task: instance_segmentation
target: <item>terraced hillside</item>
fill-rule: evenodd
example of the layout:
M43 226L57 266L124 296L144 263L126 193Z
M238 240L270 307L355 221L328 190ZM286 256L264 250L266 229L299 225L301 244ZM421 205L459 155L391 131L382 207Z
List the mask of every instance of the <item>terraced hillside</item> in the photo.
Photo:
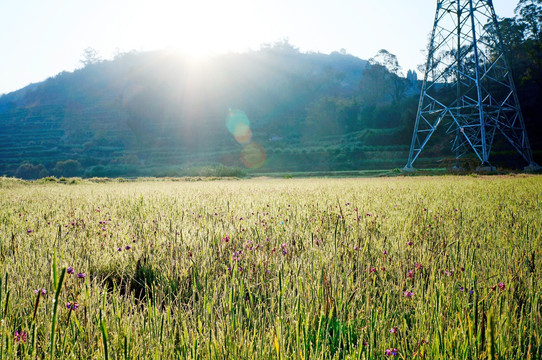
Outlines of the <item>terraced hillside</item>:
M367 62L349 55L334 53L330 55L300 53L287 43L245 54L228 54L195 63L176 53L160 52L122 54L114 60L91 64L72 73L64 72L43 82L0 97L0 173L33 178L42 174L92 176L176 175L184 168L209 164L246 167L243 150L249 144L257 144L262 160L253 166L269 170L301 170L317 163L322 170L359 167L365 162L369 168L376 160L366 161L366 153L381 145L393 145L381 166L399 165L397 151L404 153L406 141L398 147L386 142L386 138L401 136L406 139L410 136L398 119L383 125L363 123L358 89ZM248 139L237 139L226 124L231 115L246 117L250 133ZM366 108L366 118L381 118L384 110L374 107ZM70 159L77 163L72 172L66 174L62 163Z

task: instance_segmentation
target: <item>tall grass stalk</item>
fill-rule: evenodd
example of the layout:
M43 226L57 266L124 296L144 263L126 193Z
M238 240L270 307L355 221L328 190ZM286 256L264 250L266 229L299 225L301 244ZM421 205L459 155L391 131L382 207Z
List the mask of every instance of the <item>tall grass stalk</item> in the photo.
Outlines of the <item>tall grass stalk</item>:
M58 310L58 305L60 301L60 295L62 287L66 273L66 268L62 268L60 275L57 279L57 271L56 256L55 254L53 264L53 276L55 287L55 295L53 301L53 308L51 322L50 346L49 353L50 358L53 359L56 357L55 343L56 337L57 328Z

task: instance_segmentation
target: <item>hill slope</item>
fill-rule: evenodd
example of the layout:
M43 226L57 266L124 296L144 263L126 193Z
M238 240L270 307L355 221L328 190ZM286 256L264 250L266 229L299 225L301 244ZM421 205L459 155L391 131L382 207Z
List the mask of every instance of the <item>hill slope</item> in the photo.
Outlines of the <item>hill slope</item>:
M285 42L274 46L243 54L220 55L196 62L174 52L162 51L123 54L110 61L94 63L71 73L64 72L43 82L0 97L0 174L29 178L47 176L110 176L183 175L191 168L215 164L260 171L302 171L392 168L405 165L416 112L419 83L409 81L354 56L337 53L329 54L301 53ZM434 146L425 151L418 164L435 157L449 156L446 135L439 135L432 139ZM399 82L401 92L390 93L391 81Z
M125 54L113 60L92 64L71 73L64 72L43 82L0 97L0 173L13 175L22 164L43 165L42 174L130 175L166 173L174 168L217 162L232 166L243 166L241 153L247 142L265 147L267 163L274 150L296 150L295 143L303 143L303 147L324 142L326 136L344 136L347 131L334 123L336 119L314 119L319 124L307 120L323 101L335 106L338 99L354 99L357 95L360 81L367 62L349 55L334 53L330 55L301 53L285 45L244 54L230 54L218 56L199 62L190 62L180 55L164 51ZM248 118L251 138L237 141L226 125L227 119L233 115ZM301 166L293 162L275 167L297 169ZM78 164L64 164L68 159L76 160ZM351 100L350 107L359 105Z

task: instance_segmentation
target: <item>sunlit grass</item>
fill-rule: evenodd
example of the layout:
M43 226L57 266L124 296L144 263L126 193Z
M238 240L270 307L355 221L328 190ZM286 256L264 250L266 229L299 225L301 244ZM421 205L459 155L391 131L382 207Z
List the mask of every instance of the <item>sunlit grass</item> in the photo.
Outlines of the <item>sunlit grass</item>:
M538 176L261 180L197 182L138 182L130 183L30 184L4 179L0 181L0 347L4 358L108 358L113 359L158 358L279 359L308 358L375 359L393 357L411 359L538 358L542 355L541 312L542 178Z

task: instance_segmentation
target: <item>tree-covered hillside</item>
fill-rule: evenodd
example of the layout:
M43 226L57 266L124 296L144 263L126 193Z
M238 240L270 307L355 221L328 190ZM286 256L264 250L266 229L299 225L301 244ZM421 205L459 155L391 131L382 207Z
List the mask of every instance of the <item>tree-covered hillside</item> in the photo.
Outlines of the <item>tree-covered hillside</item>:
M109 176L184 175L199 167L220 165L260 172L372 169L401 167L406 163L418 103L420 84L413 70L405 77L394 55L382 49L369 62L344 53L302 53L285 41L243 54L225 54L195 61L175 52L163 51L125 53L105 62L87 54L82 70L61 73L43 82L0 97L0 174L29 178L48 176ZM515 19L501 19L500 25L515 79L536 161L541 163L542 135L539 106L542 100L542 75L540 57L542 50L540 14L542 6L539 0L520 0ZM438 160L452 156L448 137L441 133L433 137L416 166L436 165ZM505 141L497 139L492 161L496 166L519 167ZM445 83L439 91L450 92Z
M123 54L110 61L89 62L85 67L72 73L63 72L39 84L35 84L0 98L0 173L25 177L36 177L46 175L117 176L181 174L183 169L210 164L276 170L346 169L358 167L367 159L366 153L389 143L386 139L401 131L403 120L399 112L377 104L388 105L389 96L383 92L378 101L365 105L360 87L368 62L346 54L334 53L329 55L301 53L285 41L250 53L221 55L199 61L191 61L177 53L165 51ZM246 127L244 136L235 133L239 120ZM409 134L400 145L403 150Z

